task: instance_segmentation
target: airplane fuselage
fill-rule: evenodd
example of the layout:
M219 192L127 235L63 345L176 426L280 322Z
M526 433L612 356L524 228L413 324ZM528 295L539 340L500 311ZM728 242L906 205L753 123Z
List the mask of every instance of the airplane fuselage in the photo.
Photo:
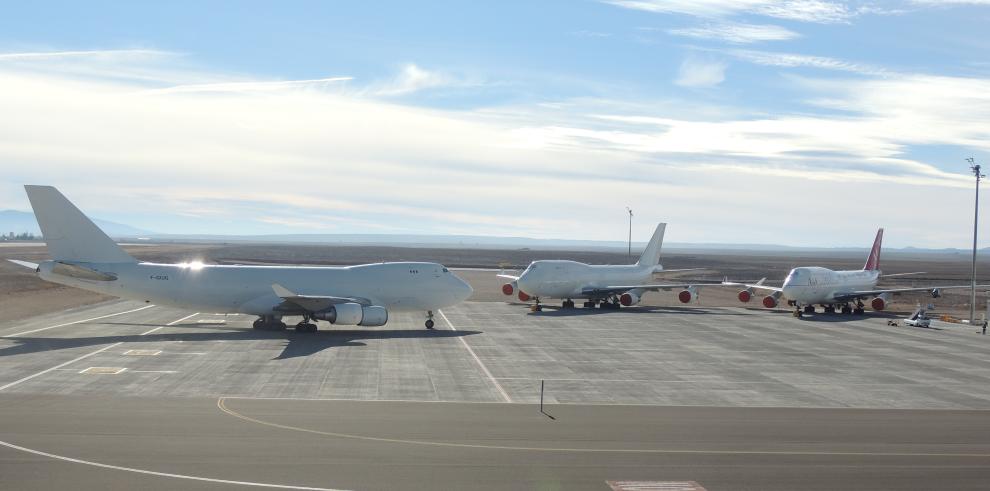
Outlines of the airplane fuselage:
M830 304L835 302L835 296L856 291L875 290L881 273L877 270L864 270L834 271L827 268L817 267L800 267L792 269L782 285L782 295L787 299L795 302L800 305Z
M636 285L650 282L655 270L661 270L661 266L621 265L593 265L567 260L541 260L532 262L516 281L519 290L530 296L540 298L558 298L569 299L590 297L582 293L585 289L615 285Z
M138 263L85 263L86 267L116 277L109 281L79 278L53 272L54 261L39 263L38 272L42 279L113 296L177 308L223 313L241 313L261 316L277 314L273 309L282 302L271 287L277 283L301 295L335 296L367 299L373 305L383 306L390 311L431 311L456 304L471 295L471 287L440 264L412 262L370 264L342 267L262 266Z

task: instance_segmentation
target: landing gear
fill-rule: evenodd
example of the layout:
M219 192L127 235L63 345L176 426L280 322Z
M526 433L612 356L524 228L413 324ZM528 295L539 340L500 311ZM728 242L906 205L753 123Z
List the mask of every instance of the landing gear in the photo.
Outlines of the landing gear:
M271 315L263 315L253 322L253 328L258 330L273 331L280 331L286 329L286 324L280 320L282 318Z
M542 310L542 306L540 302L539 298L534 298L535 303L532 305L530 307L531 312L541 312Z
M797 318L801 318L803 316L802 311L800 308L797 308L794 310L792 315Z
M431 330L433 330L435 325L433 318L434 315L432 311L427 311L427 320L425 321L425 325L426 329Z
M613 310L617 310L621 308L621 304L616 300L610 301L606 300L601 302L600 307L602 309Z
M569 299L568 299L564 301L563 300L562 307L564 309L571 309L575 308L575 304L573 300Z
M844 314L848 315L852 313L852 309L848 304L844 304L841 308L841 313Z
M861 315L865 312L864 308L864 304L861 302L857 302L856 307L857 308L853 309L853 314L857 315Z
M589 300L584 302L583 305L584 308L592 308L592 309L596 307L597 303L594 301Z
M823 309L824 313L830 314L834 314L835 312L835 306L831 304L827 305L825 305Z
M295 326L296 331L300 333L313 333L317 332L317 325L310 322L311 318L309 315L304 315L302 320Z
M815 312L815 307L812 305L808 305L803 308L803 312L807 314L814 314Z

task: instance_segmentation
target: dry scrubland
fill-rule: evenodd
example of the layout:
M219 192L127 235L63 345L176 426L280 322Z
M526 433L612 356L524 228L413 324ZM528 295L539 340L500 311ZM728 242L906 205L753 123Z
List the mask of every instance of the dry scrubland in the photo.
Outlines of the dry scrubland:
M498 268L504 265L520 268L536 259L569 259L598 264L619 264L627 262L626 255L607 252L465 249L388 247L373 246L156 244L124 247L134 256L145 261L172 262L197 260L215 264L295 264L336 265L405 260L440 262L453 268ZM663 262L667 269L710 268L704 272L682 274L684 278L718 280L727 277L734 280L755 280L765 276L779 283L791 268L801 265L819 265L835 269L860 267L865 253L844 251L815 254L806 252L767 253L728 251L685 251L669 250L664 253ZM38 313L56 311L110 299L104 296L41 281L30 271L3 260L0 264L0 321L25 317ZM970 263L966 254L925 254L885 253L882 259L883 270L889 273L923 271L927 274L889 280L882 285L907 287L916 284L968 284ZM490 271L456 271L476 289L472 301L508 301L500 292L501 281ZM734 288L710 287L702 290L699 302L707 306L740 306ZM0 248L0 258L39 261L47 257L44 246L8 244ZM968 313L968 293L960 290L935 301L938 311L957 314ZM909 311L918 302L927 303L933 301L927 294L895 296L892 310ZM680 305L673 292L648 293L642 303L653 306ZM981 261L979 268L990 279L990 261ZM977 302L979 313L985 310L986 296L981 292ZM677 276L658 276L658 281L673 279ZM759 307L758 298L749 304L754 308Z

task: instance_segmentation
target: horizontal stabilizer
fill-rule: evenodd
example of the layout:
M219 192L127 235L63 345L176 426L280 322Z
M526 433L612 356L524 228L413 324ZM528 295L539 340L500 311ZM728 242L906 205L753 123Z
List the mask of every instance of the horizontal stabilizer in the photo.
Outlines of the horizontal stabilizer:
M12 259L8 259L9 262L22 266L26 268L37 270L39 264L26 261Z
M62 262L56 262L52 269L53 273L74 278L99 281L112 281L117 280L116 274L106 273L81 265Z

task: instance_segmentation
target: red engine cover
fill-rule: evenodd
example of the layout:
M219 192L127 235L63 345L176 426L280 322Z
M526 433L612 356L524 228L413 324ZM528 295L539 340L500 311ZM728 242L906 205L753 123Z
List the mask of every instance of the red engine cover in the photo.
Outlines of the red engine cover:
M885 306L885 302L884 299L878 297L873 299L871 303L871 308L872 306L873 310L880 311L884 310Z
M678 299L683 303L688 303L692 300L693 296L691 292L686 290L682 290L678 295Z
M738 297L738 298L741 302L746 303L750 301L752 297L752 295L749 291L745 290L739 292Z
M765 297L764 297L762 302L765 307L768 308L773 308L777 306L777 300L771 296L767 296Z
M502 291L504 295L510 296L514 293L514 289L511 283L507 283L502 285Z
M632 296L628 293L623 293L619 298L621 305L626 306L628 306L627 307L632 305Z
M518 293L518 298L520 301L527 302L531 297L527 294L524 292L520 290Z

